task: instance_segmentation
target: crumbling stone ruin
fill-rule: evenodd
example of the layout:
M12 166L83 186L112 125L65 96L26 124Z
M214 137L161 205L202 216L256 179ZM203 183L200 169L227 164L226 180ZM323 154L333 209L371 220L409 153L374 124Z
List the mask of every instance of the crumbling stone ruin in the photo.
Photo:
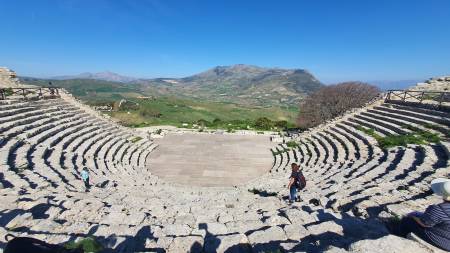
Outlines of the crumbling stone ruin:
M21 84L15 72L5 67L0 67L0 88L12 88L21 87Z
M422 90L431 91L450 91L450 76L441 76L443 77L438 77L432 78L422 83L418 83L414 86L409 89L413 90L417 90L424 91Z

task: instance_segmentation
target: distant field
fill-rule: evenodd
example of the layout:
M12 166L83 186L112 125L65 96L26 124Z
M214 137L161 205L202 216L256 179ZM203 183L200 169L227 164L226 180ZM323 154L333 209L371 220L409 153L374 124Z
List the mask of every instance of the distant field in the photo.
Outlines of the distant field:
M165 96L148 91L144 91L137 85L105 81L81 79L63 80L48 80L27 78L23 80L29 84L43 86L48 86L48 82L52 81L52 85L65 88L75 96L80 99L91 105L114 104L118 110L117 104L122 98L139 104L139 107L130 102L131 106L123 106L117 111L107 113L117 119L124 125L134 127L139 127L157 125L165 125L182 126L183 123L196 123L200 121L204 122L210 128L225 128L240 129L252 126L257 119L264 117L272 121L287 121L287 125L293 127L298 112L298 108L291 106L268 105L264 107L253 105L241 105L234 103L211 101L207 101L203 98L199 98L172 96ZM140 96L151 96L155 98L151 100L141 100L136 97ZM214 124L208 124L214 122Z
M108 113L113 117L121 121L124 125L133 126L160 125L169 125L180 126L184 123L190 123L202 120L210 122L219 120L227 124L233 124L233 121L254 121L259 118L265 117L273 121L286 121L292 124L295 120L298 113L297 109L292 107L280 108L282 107L259 108L255 107L251 108L229 103L222 103L203 101L198 101L183 99L172 97L161 97L154 100L144 101L132 100L139 103L139 108Z

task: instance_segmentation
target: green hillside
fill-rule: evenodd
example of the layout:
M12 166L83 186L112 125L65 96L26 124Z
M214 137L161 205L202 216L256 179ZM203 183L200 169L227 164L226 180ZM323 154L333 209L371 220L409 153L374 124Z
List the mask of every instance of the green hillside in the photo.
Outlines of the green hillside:
M273 121L287 121L291 127L298 112L295 107L272 107L268 108L254 107L247 107L230 103L225 103L189 100L173 97L160 97L153 100L131 100L140 104L137 107L132 104L129 108L123 107L118 111L110 113L111 116L120 120L124 125L133 126L164 125L171 125L180 126L184 123L213 122L217 123L210 127L228 128L231 123L232 128L239 129L254 125L255 121L260 118L265 117Z
M246 129L248 126L253 127L257 119L265 117L273 122L274 125L276 121L287 121L288 126L293 126L298 112L296 106L268 106L264 107L255 105L244 105L228 102L223 102L209 101L204 98L194 98L178 96L156 94L150 90L143 91L138 84L128 84L101 80L85 79L55 80L30 78L22 78L23 82L33 85L46 86L51 82L52 86L65 88L72 94L86 103L92 105L103 105L107 104L115 106L117 111L107 113L117 119L124 125L128 126L137 127L156 125L167 125L180 126L184 123L189 123L190 126L198 122L205 122L209 127L218 128ZM116 107L121 99L125 99L130 102L120 108ZM138 99L139 96L149 96L154 99L146 100ZM139 104L137 107L135 103ZM211 123L215 120L214 124Z

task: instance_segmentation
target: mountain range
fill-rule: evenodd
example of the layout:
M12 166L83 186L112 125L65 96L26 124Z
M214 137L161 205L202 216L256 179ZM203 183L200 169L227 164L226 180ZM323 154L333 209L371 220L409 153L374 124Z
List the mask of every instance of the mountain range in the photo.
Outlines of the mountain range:
M131 82L137 80L137 78L125 76L120 75L116 73L108 71L104 71L104 72L93 73L87 72L76 75L72 75L60 76L51 77L50 79L59 80L81 79L90 79L108 81L115 82L119 82L126 83Z
M291 69L267 68L250 65L239 64L230 66L218 66L198 74L183 78L173 78L139 79L134 82L141 85L142 89L161 94L175 94L183 96L227 102L236 102L242 104L248 104L271 105L276 104L281 105L286 104L293 105L308 94L320 88L324 85L307 71L302 69Z
M161 96L166 95L206 100L211 101L228 102L246 105L254 105L268 107L273 105L290 106L296 106L301 99L324 85L305 69L293 69L271 68L240 64L230 66L218 66L194 75L182 78L155 78L149 79L124 76L111 72L89 73L89 72L71 76L58 76L47 79L23 78L27 83L38 85L47 85L49 80L56 86L69 87L74 90L93 89L97 86L101 87L101 92L117 93L118 87L122 90L129 88L136 92L146 95ZM111 89L107 90L109 85Z

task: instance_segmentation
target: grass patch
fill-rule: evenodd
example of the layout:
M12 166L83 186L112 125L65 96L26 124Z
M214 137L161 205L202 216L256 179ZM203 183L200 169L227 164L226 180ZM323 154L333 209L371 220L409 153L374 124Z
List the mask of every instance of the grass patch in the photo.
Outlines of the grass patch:
M135 143L143 139L141 138L143 137L138 136L136 137L135 137L129 141L133 142L131 143Z
M297 142L292 140L290 141L289 141L286 143L287 147L291 148L295 148L299 146Z
M361 127L360 125L357 129L376 139L380 148L386 149L392 147L402 146L404 147L410 144L421 145L425 145L429 143L440 143L440 138L438 134L428 132L413 126L409 125L405 125L404 128L409 129L411 133L400 134L396 135L388 135L383 137L377 134L374 129L370 129Z
M435 131L439 131L443 133L446 138L450 138L450 130L449 132L446 128L444 132L443 129L443 128L434 124L427 123L423 125L425 126L424 127L435 130Z
M95 238L91 237L90 237L79 240L78 242L69 242L64 245L65 248L68 249L79 249L79 248L83 249L84 252L95 253L102 251L103 249L102 245L95 240Z
M12 93L14 93L12 88L6 88L5 90L4 88L5 96L10 96L14 94Z

